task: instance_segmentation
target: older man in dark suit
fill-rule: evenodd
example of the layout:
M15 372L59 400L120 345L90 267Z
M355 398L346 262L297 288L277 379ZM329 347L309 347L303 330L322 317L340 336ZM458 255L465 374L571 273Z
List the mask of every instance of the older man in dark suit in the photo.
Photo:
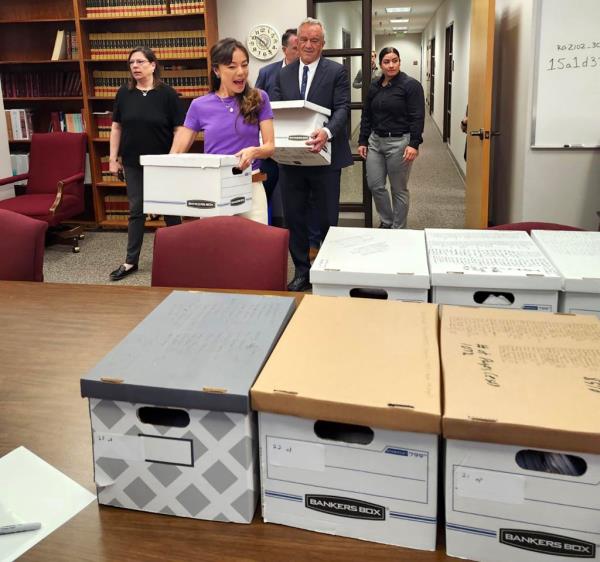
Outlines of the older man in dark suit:
M298 47L300 59L281 70L272 99L278 101L304 99L331 110L331 115L325 127L315 130L307 143L313 152L320 152L327 142L331 141L331 164L327 166L279 166L285 217L290 231L290 251L295 267L295 277L288 286L289 291L303 291L310 288L309 277L310 263L309 259L308 208L311 196L317 207L320 232L324 238L329 227L338 223L341 168L352 165L352 157L347 134L347 126L350 103L350 87L347 73L343 66L321 56L325 41L324 27L319 20L308 18L298 26Z
M282 50L284 55L283 59L262 67L259 72L255 87L266 91L271 100L276 87L278 76L282 68L294 62L298 57L298 44L297 31L294 27L286 30L282 36ZM268 202L270 202L278 182L279 170L277 163L270 158L262 161L261 170L267 174L267 179L264 183L265 190Z

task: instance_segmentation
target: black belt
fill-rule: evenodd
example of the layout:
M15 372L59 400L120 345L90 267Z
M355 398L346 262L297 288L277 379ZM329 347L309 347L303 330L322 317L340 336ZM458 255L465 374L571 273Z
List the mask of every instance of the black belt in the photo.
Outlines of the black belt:
M401 137L408 133L399 132L379 131L375 131L377 130L373 131L377 136L384 137Z

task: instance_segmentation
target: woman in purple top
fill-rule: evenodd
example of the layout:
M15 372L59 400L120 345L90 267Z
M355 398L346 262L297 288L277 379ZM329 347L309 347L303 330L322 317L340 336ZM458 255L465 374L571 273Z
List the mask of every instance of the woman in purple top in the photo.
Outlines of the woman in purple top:
M219 154L234 155L239 158L239 168L244 169L251 165L256 170L259 166L258 160L270 157L274 151L273 114L267 94L263 91L250 87L248 83L248 67L249 55L243 44L232 38L225 38L216 43L211 50L210 57L212 64L210 93L193 101L187 113L184 125L178 129L170 153L182 153L188 151L199 131L204 131L204 152L208 154ZM253 196L252 210L242 215L267 225L267 200L262 182L253 182ZM259 131L262 138L262 145L259 139Z

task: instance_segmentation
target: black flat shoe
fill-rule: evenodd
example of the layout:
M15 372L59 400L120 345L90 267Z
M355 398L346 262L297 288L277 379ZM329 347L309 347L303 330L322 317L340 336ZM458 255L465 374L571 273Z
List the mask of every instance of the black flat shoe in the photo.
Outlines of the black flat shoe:
M138 265L136 264L127 270L123 264L115 270L110 273L110 279L113 281L117 281L121 280L132 273L138 270Z
M288 291L299 292L303 292L311 289L312 286L307 277L295 277L287 286Z

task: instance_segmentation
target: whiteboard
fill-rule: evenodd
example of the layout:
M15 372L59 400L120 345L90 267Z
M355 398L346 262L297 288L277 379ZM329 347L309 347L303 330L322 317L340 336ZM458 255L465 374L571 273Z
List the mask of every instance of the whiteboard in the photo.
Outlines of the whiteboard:
M537 39L533 101L532 146L539 148L573 148L600 147L600 0L537 0Z

